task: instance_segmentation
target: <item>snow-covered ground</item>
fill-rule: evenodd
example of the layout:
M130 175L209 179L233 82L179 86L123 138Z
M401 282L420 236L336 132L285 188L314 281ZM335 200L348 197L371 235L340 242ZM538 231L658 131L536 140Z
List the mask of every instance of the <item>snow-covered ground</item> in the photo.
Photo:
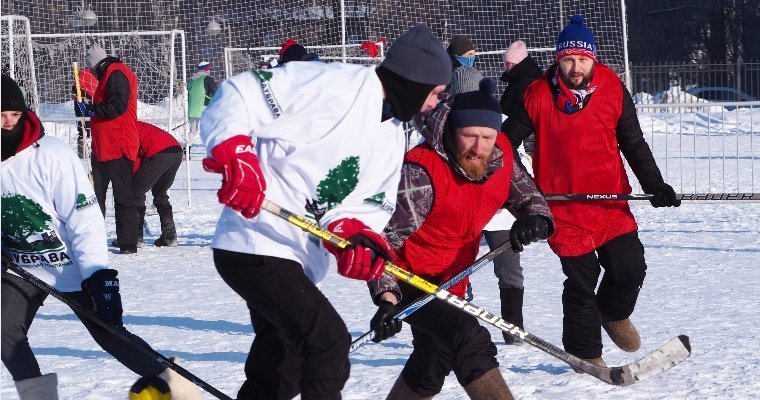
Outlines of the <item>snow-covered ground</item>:
M755 330L760 324L760 203L693 202L676 209L654 209L646 202L631 203L646 250L648 272L633 319L642 336L642 349L634 354L621 352L605 337L604 357L611 366L633 362L680 333L690 336L694 354L687 361L655 377L625 388L608 385L591 377L574 373L568 365L530 346L505 346L499 331L491 329L503 375L518 399L743 399L756 398L760 390L760 335ZM180 246L161 249L149 246L132 255L111 254L111 266L119 270L126 326L164 355L181 357L187 369L233 398L244 379L243 367L253 335L245 304L220 279L213 266L210 244L221 207L216 200L219 177L203 172L198 159L191 162L193 207L186 210L184 189L173 191ZM68 307L51 297L40 311L28 335L44 373L58 372L60 399L124 399L136 376L98 347ZM561 347L561 296L563 277L558 259L543 242L529 246L522 257L526 278L525 319L527 331ZM411 334L407 326L398 336L380 344L370 344L351 355L352 373L343 392L345 399L380 399L386 395L411 351ZM338 277L334 267L320 287L344 318L353 338L365 332L375 311L363 283ZM475 304L498 312L499 297L496 279L488 266L474 276ZM451 374L437 399L460 399L466 395ZM4 400L17 398L12 379L4 367L0 395ZM157 215L148 215L146 241L151 244L159 230ZM113 218L106 218L110 240L115 236ZM204 392L206 400L214 397Z

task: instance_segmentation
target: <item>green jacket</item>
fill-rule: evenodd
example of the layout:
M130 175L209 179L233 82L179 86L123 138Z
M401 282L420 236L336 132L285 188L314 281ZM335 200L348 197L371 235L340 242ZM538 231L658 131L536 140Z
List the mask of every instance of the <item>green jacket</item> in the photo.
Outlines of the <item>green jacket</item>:
M196 73L188 84L188 118L199 118L213 96L216 90L216 84L213 78L203 71L202 72Z

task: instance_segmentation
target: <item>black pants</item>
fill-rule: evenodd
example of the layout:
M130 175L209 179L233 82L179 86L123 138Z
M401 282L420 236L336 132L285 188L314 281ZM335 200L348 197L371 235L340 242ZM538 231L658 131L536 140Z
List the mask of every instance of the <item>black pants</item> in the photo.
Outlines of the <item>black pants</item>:
M146 198L145 194L150 190L153 197L153 204L157 207L164 205L170 205L168 192L174 181L177 172L182 162L182 156L181 147L176 146L157 153L150 158L146 158L142 160L139 168L134 176L134 185L135 207L144 207Z
M350 367L348 356L351 339L344 322L326 298L306 276L300 264L291 260L214 249L214 262L221 277L232 289L246 301L255 330L255 336L245 366L246 380L238 392L237 400L262 399L291 399L300 393L302 399L341 399L340 391L349 377Z
M42 305L48 294L17 276L3 271L1 288L2 304L1 326L2 336L2 362L11 374L14 381L18 381L41 376L40 368L29 344L27 334L37 312ZM135 350L134 345L127 343L80 314L76 314L98 345L125 366L140 376L150 376L160 374L165 368L155 359ZM64 293L86 309L92 310L91 301L82 291ZM141 345L148 346L142 339L124 329L123 332ZM48 337L49 344L53 344L56 337Z
M566 277L562 298L564 315L563 322L563 344L566 351L581 358L594 358L602 356L601 322L600 312L617 320L627 318L633 313L639 292L645 278L647 267L644 258L644 250L636 231L614 238L590 253L575 257L559 257ZM602 266L605 270L597 291L595 291Z
M100 162L93 157L92 163L93 171L93 184L96 196L103 215L105 216L106 200L108 185L112 182L113 188L116 232L118 241L121 248L136 248L138 235L138 217L135 205L133 185L132 161L123 157L118 159Z
M440 391L448 374L453 370L459 383L464 387L490 370L499 366L495 358L497 350L487 329L479 324L476 318L458 309L439 300L435 299L404 320L410 325L413 336L413 351L403 369L402 374L406 384L415 392L424 397L434 396ZM400 283L403 300L400 309L418 299L423 292L404 283Z

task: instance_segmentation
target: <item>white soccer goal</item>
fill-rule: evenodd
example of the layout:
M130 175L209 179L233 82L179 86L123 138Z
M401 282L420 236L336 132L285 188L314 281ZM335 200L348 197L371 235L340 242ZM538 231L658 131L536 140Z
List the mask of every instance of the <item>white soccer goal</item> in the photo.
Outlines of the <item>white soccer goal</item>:
M86 50L94 44L104 48L108 54L117 57L130 66L137 76L138 84L138 119L158 126L169 132L182 143L187 143L189 128L187 121L186 65L185 36L182 30L164 31L83 33L55 34L29 34L33 57L15 63L20 71L31 70L38 83L35 88L26 88L30 93L34 93L38 105L36 110L48 133L76 146L78 118L74 114L74 99L72 88L74 82L73 63L78 62L80 66L84 65ZM173 191L176 195L183 192L188 207L192 206L190 173L189 164L185 163L185 167L178 174ZM14 34L11 38L18 39L22 35ZM10 57L19 58L12 53Z
M26 92L27 105L34 111L39 111L39 102L37 82L34 66L31 34L29 19L23 16L11 15L0 16L0 65L2 65L2 73L7 74L16 81Z
M327 62L338 61L349 63L368 64L377 64L384 58L385 47L383 42L368 42L364 45L360 44L338 45L326 45L304 46L307 52L316 54L320 60ZM233 48L225 47L225 77L228 78L239 73L256 67L260 62L278 58L280 47L271 47ZM371 50L365 50L366 46L370 46ZM373 52L375 56L371 56Z

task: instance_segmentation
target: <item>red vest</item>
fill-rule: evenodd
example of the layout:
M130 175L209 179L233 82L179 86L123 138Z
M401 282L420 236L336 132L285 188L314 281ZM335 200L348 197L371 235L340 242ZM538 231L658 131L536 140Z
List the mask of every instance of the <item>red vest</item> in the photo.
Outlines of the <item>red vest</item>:
M93 98L95 105L105 101L106 89L111 74L117 70L125 75L129 83L130 95L126 111L121 115L111 120L96 116L92 117L91 122L93 153L98 161L108 161L125 157L131 160L135 160L139 147L139 136L137 124L137 80L135 75L127 65L117 61L109 66L101 78Z
M444 282L463 270L476 259L483 228L505 203L509 196L513 159L511 146L505 135L500 132L497 136L496 145L504 151L503 166L482 183L471 182L461 176L426 143L421 144L406 154L405 162L421 165L427 172L431 180L434 196L432 208L422 224L404 243L397 253L399 257L399 265L416 274L434 278L435 281ZM464 296L468 278L448 290L459 296Z
M540 79L529 86L525 94L524 101L527 112L534 125L536 141L533 162L536 184L544 194L592 193L632 193L617 143L616 127L622 112L623 92L620 80L614 72L598 62L595 67L595 74L598 80L598 87L583 110L567 115L556 106L549 83L553 68ZM620 201L598 201L588 202L548 201L555 223L555 233L547 240L554 252L560 256L577 256L591 252L611 239L638 229L627 202Z
M142 159L152 157L156 154L170 147L176 146L180 148L180 143L170 134L164 130L154 125L142 121L138 121L138 126L140 142L140 148L138 153L138 157L134 160L133 167L133 174L138 170Z

